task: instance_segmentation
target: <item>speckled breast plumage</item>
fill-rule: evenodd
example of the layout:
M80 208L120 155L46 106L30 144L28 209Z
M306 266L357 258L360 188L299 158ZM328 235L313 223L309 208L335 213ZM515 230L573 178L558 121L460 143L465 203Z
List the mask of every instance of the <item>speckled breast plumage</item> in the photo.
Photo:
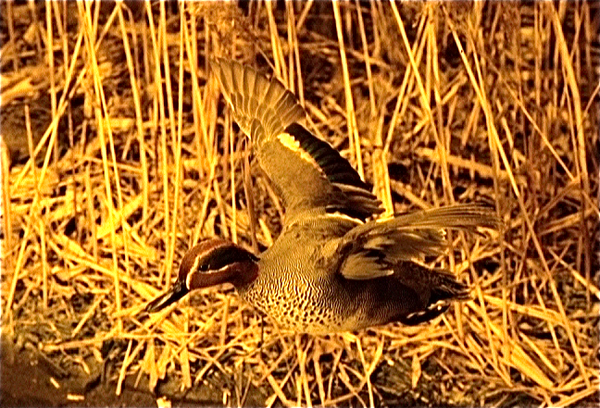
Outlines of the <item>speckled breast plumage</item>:
M306 333L324 333L347 330L346 325L352 320L352 305L347 302L341 292L334 294L336 285L333 281L334 275L315 272L316 259L319 255L318 251L321 246L313 244L309 245L305 240L296 238L293 234L286 234L261 256L258 278L248 286L237 288L242 298L272 318L283 329Z

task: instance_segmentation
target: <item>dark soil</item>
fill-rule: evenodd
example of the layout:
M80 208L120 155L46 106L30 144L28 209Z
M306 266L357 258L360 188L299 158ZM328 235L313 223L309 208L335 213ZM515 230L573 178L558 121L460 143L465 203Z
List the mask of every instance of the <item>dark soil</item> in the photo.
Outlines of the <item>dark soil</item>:
M175 380L162 384L157 395L153 395L148 389L146 378L142 378L136 388L136 376L128 376L124 382L121 394L116 396L116 382L103 380L99 374L88 375L83 372L65 373L50 360L32 346L19 348L7 336L3 336L1 341L0 402L0 407L156 407L159 395L172 395L168 399L174 407L211 406L222 405L222 390L210 389L206 387L196 387L182 395L177 396L176 390L180 389Z
M137 407L146 406L157 406L155 397L148 392L125 387L120 396L115 395L115 385L108 383L99 383L95 386L89 386L95 382L94 376L87 376L83 373L74 373L64 378L57 378L56 371L51 362L34 349L25 347L21 351L8 339L3 337L1 347L0 398L0 407L69 407L82 406L86 407L99 406L133 406Z

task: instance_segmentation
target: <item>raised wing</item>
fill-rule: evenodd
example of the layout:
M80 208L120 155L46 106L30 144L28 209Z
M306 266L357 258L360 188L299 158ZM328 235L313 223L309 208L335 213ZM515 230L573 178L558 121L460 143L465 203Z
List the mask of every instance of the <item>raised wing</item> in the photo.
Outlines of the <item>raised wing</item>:
M354 280L366 280L394 274L394 266L400 262L413 260L428 255L435 255L441 253L446 246L445 234L443 229L455 229L476 232L478 227L497 229L502 225L502 221L486 206L475 204L461 204L404 214L382 222L372 221L354 228L345 235L338 247L337 251L341 254L343 261L338 271L346 278Z
M212 71L219 81L224 97L233 110L233 116L235 121L246 135L250 137L259 145L276 135L282 133L287 126L305 118L306 113L293 93L287 90L281 82L274 78L270 80L255 70L234 61L218 59L210 62Z
M277 192L283 199L286 209L286 225L299 214L305 212L317 213L321 212L340 213L363 221L374 214L382 212L379 202L349 163L331 146L313 135L298 122L306 116L305 112L293 94L285 88L283 84L274 78L270 80L250 67L229 60L219 59L210 63L211 67L220 84L225 98L233 110L233 117L244 133L252 139L255 151L260 165L274 185Z

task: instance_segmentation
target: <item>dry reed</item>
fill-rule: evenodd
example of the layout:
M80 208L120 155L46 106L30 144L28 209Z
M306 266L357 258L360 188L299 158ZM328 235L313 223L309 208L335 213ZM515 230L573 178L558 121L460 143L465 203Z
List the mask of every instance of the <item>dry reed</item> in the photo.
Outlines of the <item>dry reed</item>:
M119 393L127 376L148 377L147 387L154 390L166 376L182 388L213 388L214 403L278 405L532 405L598 405L598 254L598 2L516 3L259 2L225 3L8 3L2 5L2 198L3 226L2 271L3 334L32 343L64 369L78 367L90 373L105 358L115 362L109 377ZM282 205L252 160L250 145L237 132L207 70L207 57L227 56L274 73L295 92L309 113L308 126L316 135L332 143L373 186L388 213L464 201L488 200L505 220L508 228L492 240L451 234L453 253L431 262L449 267L474 287L473 298L431 323L416 327L390 325L360 332L318 337L282 333L225 287L205 289L163 312L150 316L139 314L144 305L168 285L185 250L201 238L217 235L263 251L279 234Z

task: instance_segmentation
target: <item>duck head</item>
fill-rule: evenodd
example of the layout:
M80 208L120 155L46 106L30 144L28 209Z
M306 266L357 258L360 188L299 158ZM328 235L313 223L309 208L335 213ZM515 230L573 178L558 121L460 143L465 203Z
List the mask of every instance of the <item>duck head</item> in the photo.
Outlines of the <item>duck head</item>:
M191 248L184 256L180 266L177 280L166 293L162 294L147 305L145 310L150 313L156 312L177 301L193 290L212 286L228 282L237 287L249 284L256 279L258 272L258 258L248 251L228 241L219 239L208 239Z

